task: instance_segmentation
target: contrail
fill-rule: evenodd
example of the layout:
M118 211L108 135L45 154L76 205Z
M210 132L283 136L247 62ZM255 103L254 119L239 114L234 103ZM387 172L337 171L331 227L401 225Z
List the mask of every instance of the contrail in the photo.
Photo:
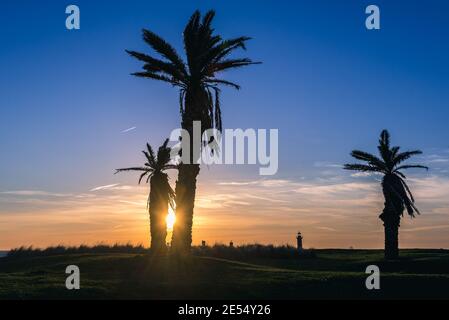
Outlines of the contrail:
M138 127L133 127L126 129L120 132L122 133L126 133L134 130Z
M90 190L91 192L96 191L104 190L112 188L117 186L120 184L112 184L110 185L100 186L92 189Z

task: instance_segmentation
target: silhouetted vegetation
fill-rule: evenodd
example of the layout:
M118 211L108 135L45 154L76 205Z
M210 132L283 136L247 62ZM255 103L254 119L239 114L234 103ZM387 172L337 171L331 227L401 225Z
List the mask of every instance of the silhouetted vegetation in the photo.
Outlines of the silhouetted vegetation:
M143 71L132 74L136 76L165 82L180 89L179 90L180 111L182 120L181 127L193 137L193 121L201 121L202 134L206 130L211 128L222 129L222 115L220 99L220 86L224 85L237 89L241 88L237 84L217 77L218 73L232 69L248 66L255 63L249 58L230 58L231 54L238 49L246 49L246 43L250 38L244 36L225 40L219 35L213 33L212 22L215 15L215 11L209 11L202 17L198 10L191 17L184 30L183 37L186 61L181 58L173 47L163 39L151 31L143 29L143 40L163 59L134 51L126 51L133 57L144 63ZM190 249L192 241L192 229L197 177L200 171L198 160L200 156L200 151L193 147L193 138L188 141L182 141L184 151L189 150L190 163L180 163L176 188L176 216L177 222L174 227L172 243L175 250L185 252ZM188 149L186 144L190 143Z
M384 223L385 236L385 259L397 259L399 254L398 234L398 230L400 226L400 220L403 215L404 209L407 209L407 213L413 218L416 214L421 214L415 205L415 200L405 180L406 176L402 172L402 170L413 168L429 169L428 167L416 164L408 165L401 164L413 156L423 154L419 150L400 152L400 146L390 147L390 135L387 130L383 130L380 137L378 148L381 158L363 151L356 150L352 151L351 155L358 160L366 162L366 164L347 164L343 167L347 170L352 170L371 173L375 173L383 175L382 184L382 188L385 201L384 209L382 213L379 217Z
M220 244L216 244L213 246L193 246L192 251L193 255L240 259L238 258L280 258L284 259L305 258L311 258L315 257L314 250L307 250L300 253L295 247L287 245L280 246L253 244L232 247ZM44 249L29 247L22 247L13 249L8 252L7 257L12 258L59 255L70 254L93 254L116 253L145 254L156 253L157 251L144 247L141 245L135 246L131 244L117 244L113 245L99 244L94 246L88 246L84 245L76 246L67 246L61 245L49 247Z
M150 182L150 194L148 200L148 204L150 221L151 243L151 249L159 251L166 251L166 246L167 228L166 219L168 212L168 205L175 209L174 201L175 197L174 192L169 183L169 178L165 171L171 169L177 169L177 165L172 164L170 156L171 150L168 146L168 138L159 149L156 157L151 145L147 143L147 150L142 151L146 159L144 166L118 169L116 173L123 172L134 171L141 172L139 183L146 177L146 183Z
M314 250L306 250L299 252L297 248L289 245L279 246L254 244L232 247L219 244L212 246L198 246L192 248L192 253L199 256L206 256L237 259L250 258L262 258L285 259L310 258L316 257Z
M7 253L7 258L17 258L41 256L67 255L74 254L95 254L118 253L128 253L141 254L148 253L151 251L141 245L136 246L129 244L117 244L113 245L100 244L93 246L82 245L78 246L63 246L65 245L52 246L44 249L36 248L31 246L27 247L22 246L18 248L12 249Z

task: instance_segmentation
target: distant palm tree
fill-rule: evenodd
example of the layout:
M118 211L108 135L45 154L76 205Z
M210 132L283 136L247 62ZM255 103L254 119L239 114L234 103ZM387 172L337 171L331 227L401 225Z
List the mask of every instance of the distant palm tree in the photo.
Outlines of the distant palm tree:
M210 11L201 19L200 11L195 11L185 28L183 34L183 38L186 62L182 59L171 45L154 33L148 30L143 30L143 39L162 59L134 51L126 51L133 57L143 62L144 71L135 73L132 75L166 82L179 88L180 111L182 119L182 126L193 138L193 121L201 121L202 133L206 130L211 128L222 129L222 121L220 99L220 85L224 85L239 89L238 85L227 80L216 78L217 74L226 70L238 68L254 64L249 58L229 58L230 54L239 48L246 49L245 44L250 38L244 36L227 40L223 40L220 35L215 35L211 25L215 15L215 11ZM198 162L200 155L199 149L194 155L193 141L182 141L182 147L186 150L192 150L189 163L180 163L179 174L176 186L177 222L173 232L173 246L176 251L186 252L191 248L194 204L196 189L196 183L200 168Z
M145 177L146 183L150 182L150 194L147 202L149 210L151 239L151 248L156 251L166 250L166 242L167 230L166 219L168 212L168 204L174 209L175 205L174 201L175 194L169 183L169 179L165 171L171 169L177 169L176 165L170 163L170 155L171 149L167 146L169 141L168 138L159 149L156 157L151 146L147 143L147 150L143 152L146 158L146 162L143 167L136 167L117 169L116 173L128 171L136 171L141 172L139 180L139 185Z
M385 238L385 259L397 259L399 255L398 234L398 230L400 226L400 221L405 208L411 217L415 217L415 213L420 214L419 210L416 208L414 198L408 186L405 181L406 177L401 171L402 170L413 168L419 168L428 169L428 167L416 164L410 165L403 165L402 163L415 155L423 154L421 151L417 150L400 153L400 147L390 147L390 136L387 130L383 130L381 134L378 148L381 158L365 152L357 150L352 151L351 156L359 160L363 161L367 164L346 164L343 169L374 173L383 174L382 187L385 200L385 206L380 218L384 222Z

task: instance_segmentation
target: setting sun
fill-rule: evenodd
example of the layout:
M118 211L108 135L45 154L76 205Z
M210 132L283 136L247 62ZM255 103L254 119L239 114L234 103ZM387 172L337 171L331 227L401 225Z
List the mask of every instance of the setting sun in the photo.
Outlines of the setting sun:
M174 225L176 221L176 216L172 208L169 208L169 212L166 218L167 228L169 231L173 230Z

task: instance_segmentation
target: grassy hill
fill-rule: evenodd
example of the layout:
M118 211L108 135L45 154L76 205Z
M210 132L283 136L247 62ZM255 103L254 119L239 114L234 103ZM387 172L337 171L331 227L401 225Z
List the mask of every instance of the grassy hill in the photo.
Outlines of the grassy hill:
M299 299L332 298L340 299L353 298L360 299L399 298L449 298L449 252L442 250L405 250L401 252L402 260L394 262L383 262L381 251L371 250L315 250L314 254L302 257L235 254L196 249L194 256L185 258L170 256L153 256L143 253L84 253L70 252L52 255L27 255L4 258L0 259L0 299L103 299L107 298L122 299ZM72 264L77 265L81 272L81 291L70 291L65 288L65 267ZM381 291L368 291L365 287L366 267L372 264L379 265L381 272Z

